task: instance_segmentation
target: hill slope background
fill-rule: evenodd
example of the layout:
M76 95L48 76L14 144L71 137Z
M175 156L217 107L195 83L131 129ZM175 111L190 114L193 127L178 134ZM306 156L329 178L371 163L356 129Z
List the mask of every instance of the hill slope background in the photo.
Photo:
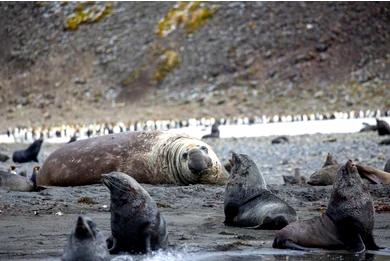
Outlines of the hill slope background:
M177 3L172 2L68 3L43 3L0 3L0 110L0 127L52 124L103 121L128 121L154 119L180 119L206 116L219 117L321 112L339 110L390 109L390 5L386 3L349 3L303 3L241 2Z

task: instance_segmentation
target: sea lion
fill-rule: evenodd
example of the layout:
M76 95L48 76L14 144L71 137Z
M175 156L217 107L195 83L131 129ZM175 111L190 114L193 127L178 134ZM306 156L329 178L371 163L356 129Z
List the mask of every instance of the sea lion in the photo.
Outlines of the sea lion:
M386 121L382 120L381 120L377 118L376 120L377 126L378 135L381 136L386 135L390 135L390 126Z
M230 226L249 227L263 229L280 229L292 222L297 220L296 211L284 201L273 194L268 190L263 176L259 171L255 163L246 155L233 153L231 162L233 163L229 179L225 189L224 202L225 224Z
M77 220L76 225L69 238L62 257L62 261L77 261L81 260L86 261L104 261L109 260L109 255L106 244L106 241L103 234L98 229L95 223L91 219L87 217L79 216Z
M38 162L38 158L37 157L39 153L43 140L41 139L37 139L39 140L35 140L27 149L23 150L19 150L14 152L12 158L13 161L17 163L23 163L33 161Z
M154 200L150 196L149 194L136 180L124 173L118 172L112 172L108 174L103 174L103 183L109 188L111 195L111 228L112 236L107 240L110 254L115 254L123 251L131 253L144 253L166 247L168 242L168 233L166 229L166 223L164 219L161 215Z
M282 175L283 179L285 185L293 185L298 184L296 185L301 185L306 183L306 178L300 174L299 168L296 168L294 171L294 175Z
M349 159L346 164L339 168L325 215L304 221L295 222L288 225L277 233L273 243L273 248L289 248L301 250L306 250L310 248L339 249L346 249L356 253L360 253L366 250L378 250L379 248L375 243L373 236L374 218L374 211L373 202L369 192L359 175L356 165Z
M337 163L337 162L330 153L328 153L325 162L320 170L319 170L315 172L309 177L309 181L307 182L309 185L318 186L324 186L331 185L334 183L336 176L337 172L341 165Z
M226 182L228 175L223 169L219 160L209 145L199 140L183 135L154 131L148 132L125 132L76 141L65 145L54 152L46 159L41 169L37 181L38 185L69 186L87 185L101 182L101 174L116 171L127 173L141 183L160 184L174 184L185 185L198 183L215 184L222 184Z
M36 184L34 184L32 180L30 180L25 177L5 171L0 171L0 188L3 188L12 191L22 191L26 192L35 191L37 187L36 188Z

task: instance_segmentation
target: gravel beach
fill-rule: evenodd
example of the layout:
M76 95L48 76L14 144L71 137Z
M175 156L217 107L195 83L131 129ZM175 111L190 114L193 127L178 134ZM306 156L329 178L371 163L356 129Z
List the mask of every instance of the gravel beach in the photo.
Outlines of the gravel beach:
M130 260L238 260L246 256L245 260L277 260L311 260L315 255L322 258L318 260L336 260L353 258L353 256L344 252L336 252L320 251L304 254L296 251L274 250L271 245L276 231L259 230L225 227L223 223L224 218L223 209L224 186L195 185L189 186L143 185L155 200L167 221L168 225L171 253L186 253L186 256L176 254L151 257L129 257ZM206 140L214 149L224 164L230 156L231 151L248 154L254 159L269 185L269 188L294 207L297 211L300 220L304 220L319 215L325 210L330 194L331 186L321 187L283 185L282 175L293 175L294 169L299 168L302 175L307 177L322 165L327 153L331 152L340 163L344 162L349 158L380 169L384 167L386 160L390 158L390 146L379 146L380 137L375 133L358 133L354 134L314 135L289 137L290 143L271 145L272 137ZM85 214L95 220L98 226L107 237L110 232L109 191L102 185L91 185L80 187L52 187L39 192L10 192L0 189L0 256L0 260L13 259L17 260L46 259L59 259L68 236L78 215ZM376 213L374 236L380 246L390 247L390 213L382 210ZM390 203L390 185L368 185L376 206ZM11 155L14 150L27 147L21 144L0 144L0 152ZM39 157L41 163L53 151L61 145L44 144ZM390 260L390 252L386 250L368 254L372 260ZM29 173L36 164L28 163L17 168L26 169ZM0 163L0 169L7 169L13 162Z

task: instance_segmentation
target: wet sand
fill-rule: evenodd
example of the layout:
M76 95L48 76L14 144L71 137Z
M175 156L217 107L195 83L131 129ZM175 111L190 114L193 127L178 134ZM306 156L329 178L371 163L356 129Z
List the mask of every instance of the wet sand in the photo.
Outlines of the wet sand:
M317 251L310 253L272 249L272 242L276 231L247 229L228 227L224 226L223 201L224 187L204 185L182 186L161 186L143 185L155 200L168 223L169 237L171 253L183 253L172 256L164 254L156 259L143 259L143 257L132 257L136 260L242 260L287 260L310 260L314 258L321 260L355 260L353 256L344 252ZM60 258L68 236L78 215L82 213L92 218L107 237L110 233L109 192L103 185L89 185L91 186L61 188L55 186L39 192L10 192L0 189L0 260L15 259L20 260ZM342 151L341 159L346 155L352 158L358 157L362 162L370 162L373 166L380 167L390 155L390 146L377 146L378 137L373 134L334 135L338 142L322 142L330 137L323 135L304 136L291 138L290 144L270 145L270 138L234 139L210 141L221 158L226 159L230 150L256 155L256 162L270 184L269 188L293 206L297 211L300 220L304 220L319 215L325 210L330 194L331 186L322 187L300 186L286 186L279 184L281 174L292 174L291 170L299 165L303 175L308 176L313 168L322 165L322 157L329 151ZM374 236L380 246L390 246L390 212L376 212ZM369 185L375 205L390 204L390 186ZM368 256L377 260L390 259L389 252L385 250ZM40 155L40 161L52 151L60 145L46 145ZM10 144L0 146L3 152L8 152L26 145ZM321 151L304 152L311 149L316 144L321 145ZM36 164L30 163L20 167L29 170ZM280 161L286 155L291 155L288 163ZM7 162L0 165L4 169L11 163ZM299 148L302 153L295 153ZM270 155L265 157L257 155Z

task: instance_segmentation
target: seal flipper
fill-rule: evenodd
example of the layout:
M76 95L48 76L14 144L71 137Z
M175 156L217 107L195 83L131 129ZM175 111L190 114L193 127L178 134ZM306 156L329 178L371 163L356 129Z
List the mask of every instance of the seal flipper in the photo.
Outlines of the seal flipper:
M335 223L337 227L339 239L342 241L346 248L348 250L355 253L362 253L366 251L366 247L361 236L361 234L365 234L364 233L361 227L355 220L350 218L347 218L342 220Z
M375 242L372 234L366 233L363 238L364 243L367 249L370 250L377 250L384 249L383 247L379 247Z
M225 225L229 225L234 224L234 218L238 215L239 211L239 207L238 206L234 204L228 203L224 209L225 215L225 219L224 223Z
M275 238L275 239L272 246L274 248L285 249L289 249L303 251L314 251L312 250L314 249L301 246L289 239L284 239Z
M151 227L151 223L149 222L145 222L140 228L142 236L143 234L144 240L144 252L147 253L151 251L152 250L151 243L151 239L152 237L151 232L152 234Z
M110 254L115 254L119 253L119 250L117 246L117 242L115 238L112 236L110 236L110 237L106 239L107 247Z

